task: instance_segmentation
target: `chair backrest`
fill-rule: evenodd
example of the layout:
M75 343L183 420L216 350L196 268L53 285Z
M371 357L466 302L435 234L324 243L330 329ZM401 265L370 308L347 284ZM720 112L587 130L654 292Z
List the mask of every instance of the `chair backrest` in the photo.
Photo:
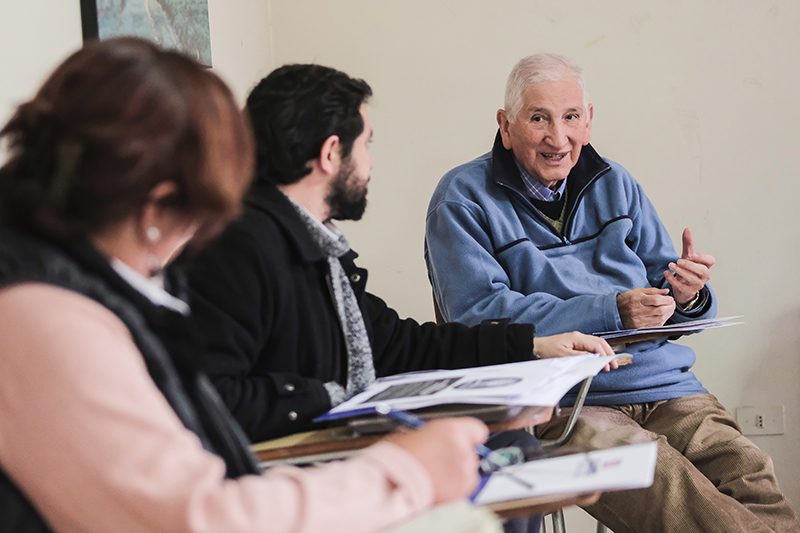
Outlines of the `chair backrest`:
M438 306L437 301L435 297L436 296L432 294L433 307L436 323L440 325L445 323L445 321Z

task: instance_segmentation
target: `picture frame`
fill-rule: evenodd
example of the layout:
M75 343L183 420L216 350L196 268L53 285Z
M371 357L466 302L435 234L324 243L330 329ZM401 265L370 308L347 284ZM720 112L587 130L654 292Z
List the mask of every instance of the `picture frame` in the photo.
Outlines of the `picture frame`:
M208 0L80 0L83 40L86 42L97 39L104 39L120 36L135 36L150 40L165 48L177 50L189 56L205 66L212 67L210 32L208 13Z

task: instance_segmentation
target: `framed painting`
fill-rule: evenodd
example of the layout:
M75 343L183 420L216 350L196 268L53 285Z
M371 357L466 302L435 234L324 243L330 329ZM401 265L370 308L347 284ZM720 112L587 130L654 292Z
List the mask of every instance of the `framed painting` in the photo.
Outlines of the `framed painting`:
M207 0L81 0L81 14L84 41L95 39L104 39L117 36L138 36L152 41L163 47L178 50L188 55L204 65L211 67L211 49Z

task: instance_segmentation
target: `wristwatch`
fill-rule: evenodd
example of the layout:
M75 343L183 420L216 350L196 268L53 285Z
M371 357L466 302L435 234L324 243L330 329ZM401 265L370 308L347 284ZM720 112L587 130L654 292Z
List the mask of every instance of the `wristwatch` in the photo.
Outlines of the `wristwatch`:
M688 312L693 310L697 305L700 300L700 291L698 291L691 300L690 300L684 305L682 305L676 301L676 306L680 311L684 312Z

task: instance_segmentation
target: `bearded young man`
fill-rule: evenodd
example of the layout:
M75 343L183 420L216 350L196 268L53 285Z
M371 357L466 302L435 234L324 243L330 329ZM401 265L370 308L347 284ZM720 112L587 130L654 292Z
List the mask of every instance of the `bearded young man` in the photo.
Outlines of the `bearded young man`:
M204 367L224 400L253 442L313 428L311 420L369 385L378 376L423 369L467 367L527 360L536 357L550 357L583 351L611 354L610 347L602 339L574 333L536 339L532 350L533 326L488 320L472 328L456 324L435 325L402 318L379 298L366 291L367 271L354 263L356 256L332 220L359 220L364 212L372 162L368 147L372 132L365 105L372 92L367 83L330 68L317 65L288 65L275 70L255 87L246 104L258 147L256 177L240 217L192 263L189 273L193 313L206 346Z

